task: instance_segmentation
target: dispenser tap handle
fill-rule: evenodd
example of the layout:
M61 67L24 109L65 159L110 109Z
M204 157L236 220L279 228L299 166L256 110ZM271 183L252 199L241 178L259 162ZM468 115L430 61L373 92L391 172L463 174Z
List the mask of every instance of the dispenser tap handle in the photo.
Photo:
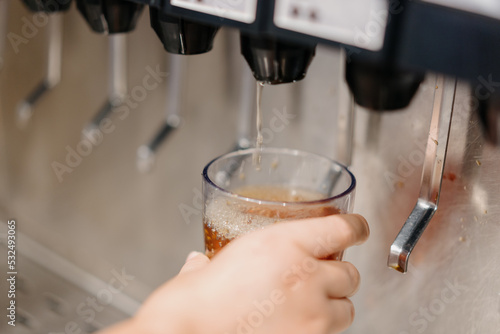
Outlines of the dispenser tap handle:
M407 272L409 256L437 209L441 188L441 184L448 143L450 126L452 118L456 87L456 78L446 78L442 75L438 75L436 81L436 85L430 130L428 137L422 174L420 194L416 204L413 210L396 238L391 246L388 261L388 266L397 270L403 273Z
M62 48L62 31L63 19L61 13L53 13L49 15L48 30L48 54L46 66L45 76L39 84L29 93L27 97L19 102L16 109L18 125L21 127L25 126L30 119L33 113L33 107L39 99L58 84L61 80Z
M91 136L94 132L99 131L99 125L112 111L116 107L120 105L124 102L127 92L127 39L126 34L113 34L108 36L109 59L108 86L108 96L102 107L98 111L91 120L84 128L82 132L82 136Z
M162 143L164 143L171 133L181 125L181 112L183 100L183 96L184 80L186 75L185 70L185 55L170 55L169 73L167 87L166 119L158 131L148 143L140 146L137 151L137 167L140 172L147 173L154 167L157 152Z
M237 132L236 144L233 150L247 149L251 147L251 137L252 129L255 128L255 111L257 107L256 102L256 81L251 72L247 66L243 66L241 76L242 79L240 93L240 104L238 109Z
M352 93L349 89L345 80L346 58L345 52L342 48L339 59L339 67L342 73L339 76L339 83L338 95L339 101L337 115L337 149L336 160L348 167L352 164L352 160L354 141L355 105L354 98Z

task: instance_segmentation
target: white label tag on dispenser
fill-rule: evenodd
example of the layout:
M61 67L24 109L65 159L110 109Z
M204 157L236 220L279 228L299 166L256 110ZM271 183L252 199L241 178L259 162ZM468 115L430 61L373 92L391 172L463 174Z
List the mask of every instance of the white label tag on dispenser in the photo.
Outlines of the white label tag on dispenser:
M208 14L245 23L254 23L256 16L257 0L171 0L170 2L172 6L176 6L194 11Z
M396 14L403 9L393 5L389 6L389 1L385 0L276 0L275 5L274 24L281 28L362 48L376 51L382 49L389 12Z

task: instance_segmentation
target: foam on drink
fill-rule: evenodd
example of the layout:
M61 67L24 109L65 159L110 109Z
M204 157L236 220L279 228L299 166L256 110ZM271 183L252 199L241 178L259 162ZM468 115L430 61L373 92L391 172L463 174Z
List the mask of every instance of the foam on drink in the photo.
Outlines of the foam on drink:
M325 195L318 192L290 187L263 185L250 185L232 191L241 196L266 201L276 202L276 204L268 203L261 205L236 198L217 197L210 201L206 206L203 219L206 250L207 255L211 257L234 238L282 221L326 216L341 213L335 206L322 203L317 204L305 203L324 199ZM288 205L282 203L294 203Z

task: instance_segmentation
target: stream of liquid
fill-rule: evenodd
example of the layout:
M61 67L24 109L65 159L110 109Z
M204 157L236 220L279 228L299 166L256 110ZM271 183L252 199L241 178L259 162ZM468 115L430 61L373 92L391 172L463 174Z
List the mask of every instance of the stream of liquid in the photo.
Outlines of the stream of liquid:
M256 150L253 156L253 164L257 170L261 170L261 154L263 141L262 128L262 93L265 82L257 81L256 86L257 84L256 95L256 104L257 108L256 117L256 125L257 131L256 146L255 144Z

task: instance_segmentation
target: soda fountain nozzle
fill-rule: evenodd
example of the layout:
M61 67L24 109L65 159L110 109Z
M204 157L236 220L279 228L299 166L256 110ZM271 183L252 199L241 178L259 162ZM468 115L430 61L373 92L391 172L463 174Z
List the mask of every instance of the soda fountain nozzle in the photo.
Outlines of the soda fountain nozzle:
M135 3L130 1L120 0L76 0L78 9L94 32L101 33L123 33L132 31L135 27L138 19L145 5Z
M373 110L381 111L388 110L395 110L407 107L415 94L420 84L424 78L424 73L407 70L401 70L396 68L391 64L370 64L366 62L358 60L351 55L351 59L346 64L346 80L354 96L355 102L361 106Z
M184 18L177 17L165 14L160 10L150 6L150 21L152 27L163 44L166 51L174 54L191 55L206 53L212 49L214 39L219 27L215 26L197 23Z
M277 84L293 82L303 79L315 53L315 45L306 45L287 42L272 37L251 35L241 33L241 52L251 69L256 80L271 84Z

